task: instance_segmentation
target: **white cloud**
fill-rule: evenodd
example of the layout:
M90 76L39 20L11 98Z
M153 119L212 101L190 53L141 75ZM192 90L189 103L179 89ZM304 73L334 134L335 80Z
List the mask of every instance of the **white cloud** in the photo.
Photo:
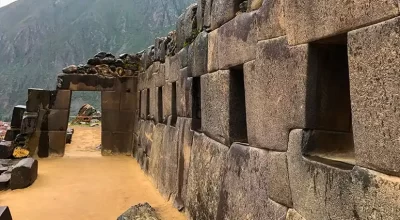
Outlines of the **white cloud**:
M11 3L17 0L0 0L0 7L2 7Z

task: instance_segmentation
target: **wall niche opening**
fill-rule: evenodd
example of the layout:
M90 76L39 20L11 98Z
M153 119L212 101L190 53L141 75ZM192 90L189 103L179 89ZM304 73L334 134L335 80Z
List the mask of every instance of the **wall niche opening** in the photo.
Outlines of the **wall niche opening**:
M333 37L316 41L309 44L309 52L306 107L306 127L308 131L308 140L303 153L310 158L316 160L332 165L344 164L355 165L355 160L354 145L352 129L352 117L350 93L350 84L348 60L347 47L347 33Z
M199 131L201 131L201 78L199 77L193 77L192 86L192 130Z
M177 84L178 83L174 82L172 84L172 89L171 106L171 126L176 126L177 118L177 90L176 86Z
M244 76L243 65L239 65L230 69L230 83L229 88L230 86L229 115L229 128L230 144L234 143L232 142L248 143L247 131L246 112L245 88L244 85Z
M145 117L146 119L150 119L150 89L148 89L150 88L146 89L146 112Z
M157 122L162 123L164 122L163 115L163 88L161 87L157 87Z

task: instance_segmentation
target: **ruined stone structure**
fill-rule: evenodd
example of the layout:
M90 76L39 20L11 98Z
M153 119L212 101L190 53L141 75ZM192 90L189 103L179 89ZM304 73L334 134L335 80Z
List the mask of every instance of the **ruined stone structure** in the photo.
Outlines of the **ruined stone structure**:
M103 155L120 153L132 154L151 177L162 194L174 201L177 208L184 209L190 219L287 219L292 220L355 219L400 219L400 201L400 16L398 0L355 1L313 0L252 0L248 1L214 0L198 0L197 4L191 5L180 17L175 30L165 37L155 39L155 45L140 53L141 64L133 76L90 74L81 74L75 71L60 76L57 91L30 90L29 96L40 96L43 102L33 104L33 112L46 115L35 132L39 147L38 155L46 156L52 153L62 155L65 147L65 135L71 90L102 91L103 133Z

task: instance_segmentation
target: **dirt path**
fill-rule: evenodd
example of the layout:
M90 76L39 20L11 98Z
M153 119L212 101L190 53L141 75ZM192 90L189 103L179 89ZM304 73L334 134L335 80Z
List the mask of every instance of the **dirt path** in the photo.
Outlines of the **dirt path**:
M109 220L116 219L120 214L131 206L141 202L147 202L153 206L163 219L185 219L184 215L175 210L170 203L165 201L148 178L132 158L123 156L119 157L100 157L100 151L95 149L100 143L100 128L76 127L72 144L67 146L66 156L62 158L39 159L39 176L36 182L27 189L21 190L0 192L0 205L9 205L15 220L69 220L73 219L80 220Z

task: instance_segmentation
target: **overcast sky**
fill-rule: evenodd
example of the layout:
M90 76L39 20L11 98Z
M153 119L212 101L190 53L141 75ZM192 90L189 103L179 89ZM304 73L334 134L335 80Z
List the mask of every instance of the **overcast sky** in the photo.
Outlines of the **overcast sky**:
M2 7L12 2L17 1L15 0L0 0L0 7Z

